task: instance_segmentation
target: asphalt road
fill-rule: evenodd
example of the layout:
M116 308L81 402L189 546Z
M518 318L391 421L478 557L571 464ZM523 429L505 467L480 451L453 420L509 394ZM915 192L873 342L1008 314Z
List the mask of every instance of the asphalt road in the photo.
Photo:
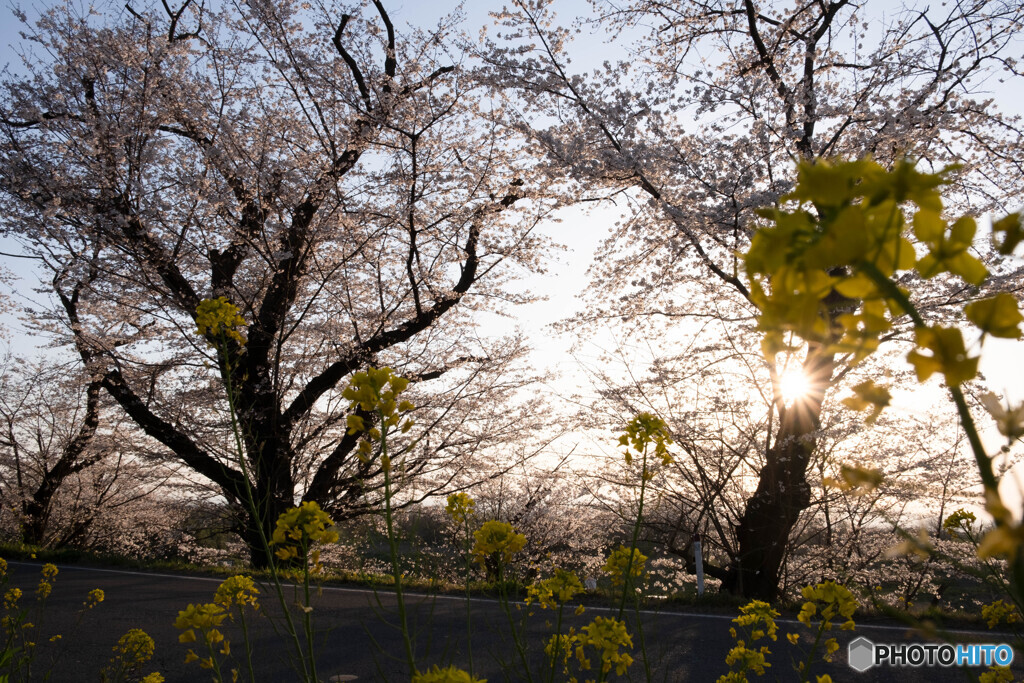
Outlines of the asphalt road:
M209 680L209 673L183 661L189 645L180 644L173 623L178 611L190 603L210 602L220 579L88 568L62 565L43 620L33 616L39 652L32 680L40 680L56 655L50 680L60 683L97 682L118 638L131 628L142 628L156 640L156 653L144 672L160 671L169 683ZM391 594L348 588L325 588L315 600L314 619L320 639L316 646L319 680L404 681L404 657L399 632L384 621L395 621L395 601ZM725 656L735 643L728 634L731 616L648 610L641 616L654 681L706 683L726 672ZM417 636L415 644L418 665L424 669L433 664L467 666L467 634L464 598L410 596L410 622ZM972 680L961 670L936 667L873 668L859 675L846 662L847 642L861 634L876 643L922 641L903 626L858 624L857 632L838 632L840 650L831 666L818 662L813 670L818 674L830 673L834 681L874 682L895 681L902 683ZM509 673L515 651L510 641L507 619L496 602L482 599L472 602L472 646L476 673L494 682L521 679ZM269 618L254 619L254 659L259 681L288 683L295 680L286 638L275 631ZM771 644L772 666L761 680L798 680L790 662L803 657L781 634L802 629L796 622L779 619L779 640ZM23 604L32 605L41 565L10 561L10 585L24 590ZM552 631L544 622L554 615L535 609L528 635L533 670L539 670L543 638ZM107 598L101 605L77 619L86 595L93 588L102 588ZM582 617L570 616L566 624L580 627L607 610L590 606ZM242 637L237 624L224 628L241 663ZM645 678L638 650L630 679L639 681ZM1000 642L1006 639L986 632L972 636L978 642ZM1013 668L1019 678L1024 670L1024 656L1017 655ZM272 592L264 586L262 603L270 609ZM53 632L64 636L55 647L45 641Z

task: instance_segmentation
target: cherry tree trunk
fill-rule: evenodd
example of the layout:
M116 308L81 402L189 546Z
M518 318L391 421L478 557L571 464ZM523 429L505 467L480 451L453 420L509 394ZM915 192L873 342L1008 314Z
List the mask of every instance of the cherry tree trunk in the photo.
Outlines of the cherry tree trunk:
M810 504L810 488L804 477L811 449L800 435L792 435L786 443L777 445L769 455L769 461L761 471L758 486L753 496L748 499L743 516L737 528L738 554L729 570L724 588L747 598L771 601L777 597L780 572L787 553L789 535L800 514Z
M737 552L723 582L723 588L746 598L772 601L777 597L781 570L789 549L789 536L800 515L810 504L810 487L806 479L806 474L815 446L824 394L830 385L834 362L833 355L810 352L802 368L812 388L807 395L780 409L780 425L773 445L767 450L765 463L759 473L758 487L747 501L742 518L736 528Z

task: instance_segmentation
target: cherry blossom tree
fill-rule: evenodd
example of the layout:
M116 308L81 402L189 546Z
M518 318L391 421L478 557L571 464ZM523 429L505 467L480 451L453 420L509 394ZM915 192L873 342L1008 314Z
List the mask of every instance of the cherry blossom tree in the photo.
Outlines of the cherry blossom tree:
M96 464L102 457L102 451L95 448L95 439L100 420L100 385L94 381L81 386L60 373L7 357L0 375L0 408L3 496L8 505L14 505L20 519L22 541L35 545L44 545L55 536L50 525L56 494L70 477Z
M511 125L528 134L565 201L617 201L627 215L606 242L594 266L591 308L576 320L589 335L596 326L621 322L648 334L652 319L688 326L712 317L732 322L737 340L750 330L754 307L738 254L748 246L758 207L770 206L793 187L795 162L818 157L873 157L883 165L910 156L931 167L961 164L949 189L957 211L1000 210L1021 195L1024 173L1020 156L1021 120L999 112L989 91L999 79L1018 79L1019 34L1024 10L1017 2L953 2L940 5L908 5L872 14L875 4L844 0L777 2L702 0L677 4L629 0L619 3L595 2L594 24L613 40L632 43L630 58L581 73L573 62L572 32L554 18L551 1L518 2L500 15L496 36L483 44L481 76L516 102L521 114ZM793 526L812 500L807 475L819 434L822 404L857 360L854 353L837 353L833 345L805 348L796 359L810 383L809 393L789 407L778 392L780 349L767 348L761 366L769 379L767 428L756 482L735 525L736 549L724 586L752 597L773 598ZM975 296L977 292L953 288L941 279L909 283L920 308L935 316L949 315L945 307ZM994 264L996 286L1020 293L1020 273L1010 264ZM837 294L828 301L834 315L849 311L849 302Z
M381 1L343 5L271 0L211 7L188 0L151 8L130 3L120 13L79 15L73 5L56 6L25 32L25 77L3 76L0 127L0 201L5 217L1 227L50 273L55 306L34 312L39 323L73 343L93 378L143 430L183 464L212 483L240 513L239 530L260 562L258 524L269 532L279 514L300 499L315 501L336 517L377 508L380 497L380 456L360 457L345 425L350 406L340 396L351 374L369 365L388 365L413 381L416 427L392 455L409 502L441 489L455 477L489 477L488 452L500 471L503 456L530 454L532 445L494 452L499 444L522 444L537 409L521 389L532 379L522 368L523 340L482 334L482 318L531 297L508 288L510 278L541 269L545 242L532 231L547 209L536 197L536 170L520 156L517 134L501 128L502 103L488 99L461 69L463 56L451 49L447 19L432 30L398 31ZM247 325L232 339L196 334L196 311L202 300L223 298L237 307ZM233 447L224 386L230 379L243 453ZM246 475L260 512L248 516Z
M163 511L164 525L146 525L133 534L158 534L172 517L170 497L155 502L154 491L165 488L176 472L153 462L151 443L113 406L96 379L91 379L72 363L7 356L0 370L0 494L4 502L4 527L21 541L41 547L124 547L126 519L142 508L157 507ZM106 531L112 526L121 528L116 532Z

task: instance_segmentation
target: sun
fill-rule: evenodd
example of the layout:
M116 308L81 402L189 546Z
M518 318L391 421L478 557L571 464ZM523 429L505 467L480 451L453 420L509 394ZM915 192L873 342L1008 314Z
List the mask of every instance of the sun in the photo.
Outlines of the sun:
M810 391L810 383L803 371L797 368L787 370L779 379L779 391L785 403L789 404L806 397Z

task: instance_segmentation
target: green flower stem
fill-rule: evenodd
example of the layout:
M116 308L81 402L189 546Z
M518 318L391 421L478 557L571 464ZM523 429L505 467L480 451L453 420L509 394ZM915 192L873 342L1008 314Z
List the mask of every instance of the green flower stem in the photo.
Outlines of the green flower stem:
M963 394L958 386L948 386L956 406L961 423L972 449L985 488L994 491L998 489L998 482L993 471L991 461L988 457L981 440ZM927 326L920 314L907 295L902 291L871 262L864 262L858 266L874 283L885 296L896 301L903 310L907 312L916 327L923 328Z
M471 679L474 673L472 646L471 607L471 598L470 581L472 565L471 552L471 541L472 537L470 527L468 510L464 516L465 538L465 551L464 555L465 577L466 612L467 632L467 650L469 662L469 672Z
M963 393L959 386L952 385L948 387L957 410L960 423L968 439L984 486L987 491L997 492L999 483L981 439ZM864 262L858 266L875 284L883 294L897 302L907 313L917 327L927 327L925 322L916 308L905 294L871 262ZM1024 546L1017 550L1016 558L1011 558L1012 584L1011 597L1020 606L1024 601Z
M801 678L801 683L809 683L810 677L811 666L821 641L824 632L823 623L820 623L817 631L815 640L809 652L804 663L804 669L799 671Z
M417 672L411 639L410 637L400 569L398 561L398 548L393 529L393 515L391 501L392 496L391 485L391 463L387 450L387 422L382 410L378 408L378 412L381 422L381 454L384 472L385 494L385 514L386 528L389 544L391 562L399 614L400 625L410 678Z
M999 483L992 466L992 462L985 450L963 394L959 386L948 386L949 390L957 410L960 422L968 439L984 486L986 491L997 492ZM883 275L873 263L867 262L859 266L885 294L896 301L908 314L917 327L926 327L925 322L908 298L891 280ZM1024 602L1024 546L1017 548L1016 557L1011 557L1012 587L1009 593L1014 602L1020 605Z
M214 645L209 638L209 634L204 632L203 635L212 664L212 669L214 676L214 680L220 683L224 683L224 681L216 654Z
M247 505L260 537L261 544L266 555L271 576L286 623L287 631L292 641L292 645L297 655L297 660L302 668L302 680L311 683L316 683L316 678L310 676L309 663L316 664L310 653L311 662L308 663L282 586L270 543L265 531L253 491L248 469L245 462L244 451L234 398L234 392L226 338L222 330L219 336L221 357L223 358L222 369L229 409L230 419L239 464L245 488Z
M314 681L319 681L316 670L316 662L314 650L314 634L312 626L312 613L310 587L309 577L310 577L308 556L309 548L305 548L303 567L304 565L303 582L304 598L303 623L309 660L310 672Z
M632 579L632 568L639 536L639 532L642 521L646 484L647 462L647 446L645 443L642 455L641 485L638 506L637 516L634 524L629 552L623 578L623 589L617 618L621 621L623 617L626 601Z
M623 589L617 618L622 622L624 613L627 595L630 591L632 580L633 582L632 569L637 548L644 507L646 486L647 480L648 447L645 442L641 462L641 483L637 514L633 528L629 553L623 578ZM640 645L647 682L652 680L652 673L647 656L641 621L640 606L640 596L636 590L637 586L633 586L637 637ZM598 681L604 681L604 671Z
M641 651L641 655L643 660L646 679L649 682L653 680L653 674L647 653L640 611L640 595L636 596L635 609L637 636Z
M248 670L250 683L256 683L255 671L252 660L252 647L244 612L244 605L237 604L245 649L247 669Z
M557 614L555 635L553 652L552 652L548 679L548 683L554 683L554 677L558 659L561 649L561 642L560 638L562 630L563 616L563 604L559 603Z
M526 650L520 629L526 624L522 623L517 626L512 615L507 593L507 587L504 578L504 566L499 562L497 578L499 589L499 600L509 622L514 644L524 670L528 682L533 683L533 678L529 666L526 654ZM525 623L525 615L523 621Z

